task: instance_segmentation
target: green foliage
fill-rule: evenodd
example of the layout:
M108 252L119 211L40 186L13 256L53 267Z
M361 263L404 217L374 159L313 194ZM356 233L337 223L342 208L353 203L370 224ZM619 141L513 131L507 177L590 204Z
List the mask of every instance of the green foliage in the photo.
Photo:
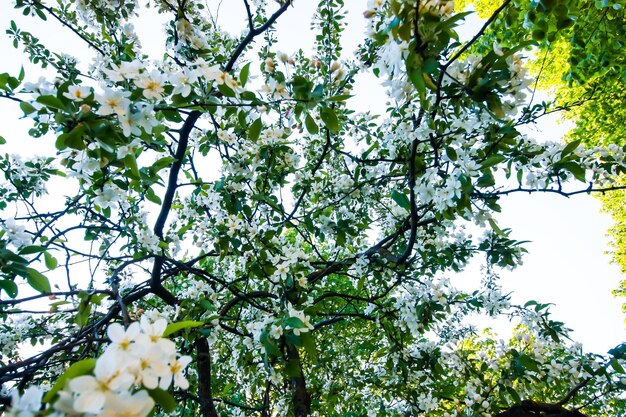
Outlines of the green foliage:
M626 145L626 110L623 104L626 100L626 63L623 51L624 37L625 3L620 1L535 1L525 14L519 11L505 11L491 37L504 44L518 41L521 31L514 28L533 27L533 38L541 42L529 67L536 77L535 88L551 91L557 98L552 106L555 110L566 109L565 117L574 122L576 127L567 135L571 143L583 143L590 146ZM612 255L622 272L626 271L624 226L626 221L625 201L623 191L597 196L602 200L604 209L613 219L614 225L609 232L612 239ZM488 17L500 2L479 1L471 2L482 17ZM617 178L615 186L624 186L623 178ZM584 173L572 171L579 179L584 180ZM615 295L623 295L623 291L616 289Z

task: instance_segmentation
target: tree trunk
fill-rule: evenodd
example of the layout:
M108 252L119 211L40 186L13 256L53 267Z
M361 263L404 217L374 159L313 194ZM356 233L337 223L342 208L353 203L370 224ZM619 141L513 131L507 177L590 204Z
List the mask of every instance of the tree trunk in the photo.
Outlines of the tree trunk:
M291 382L293 391L294 417L308 417L310 413L311 401L311 397L306 388L306 383L302 368L298 351L295 346L288 344L287 347L287 357L289 361L296 361L298 365L299 375L292 377Z
M197 367L199 380L198 395L201 404L201 412L203 417L218 417L212 396L211 365L211 360L208 342L206 338L202 337L196 340L195 344L197 352Z

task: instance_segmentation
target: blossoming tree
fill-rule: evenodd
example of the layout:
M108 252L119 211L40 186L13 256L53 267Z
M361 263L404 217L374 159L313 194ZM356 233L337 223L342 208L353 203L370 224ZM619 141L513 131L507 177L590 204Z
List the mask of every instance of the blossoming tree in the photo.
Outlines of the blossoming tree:
M15 0L15 8L44 24L54 19L94 52L87 68L70 56L50 51L40 39L11 22L7 33L35 64L54 69L55 77L27 83L25 72L0 74L0 96L15 103L34 124L28 134L54 146L56 153L42 157L2 156L0 263L0 374L5 412L11 416L145 416L149 414L260 416L551 416L616 415L626 409L626 345L617 346L605 356L590 354L569 340L564 324L550 319L549 304L532 300L516 306L499 290L498 271L519 265L524 248L493 220L501 196L518 192L572 194L615 189L614 178L626 171L623 147L587 148L574 143L536 142L521 130L554 109L547 103L534 103L527 63L539 43L570 30L567 2L504 0L467 41L460 41L456 29L468 14L446 0L374 0L363 8L368 34L353 55L341 55L347 9L342 0L320 0L313 18L315 45L288 53L276 49L276 22L296 12L301 1L240 0L245 32L234 35L220 26L218 1L156 0L145 6L134 0ZM162 60L150 59L142 50L130 21L152 15L165 19L167 39ZM349 104L359 99L354 82L365 73L377 77L389 96L385 114L356 113ZM485 260L482 284L469 292L455 288L454 277L476 256ZM472 322L487 315L516 323L511 340L477 331ZM505 31L520 19L540 19L548 23L508 38ZM621 2L603 1L592 6L623 21ZM61 183L62 195L48 195L46 190Z

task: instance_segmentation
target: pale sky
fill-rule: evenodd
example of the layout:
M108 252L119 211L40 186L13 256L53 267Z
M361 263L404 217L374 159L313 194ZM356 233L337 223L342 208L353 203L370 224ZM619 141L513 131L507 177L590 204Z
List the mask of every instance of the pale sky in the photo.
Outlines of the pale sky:
M501 282L506 292L513 291L513 302L523 303L530 299L557 304L552 309L555 319L563 321L574 330L573 338L583 343L587 350L603 353L626 339L621 302L612 296L611 292L623 277L616 266L609 264L606 230L611 226L610 217L599 212L601 204L591 196L579 195L568 199L560 196L535 194L531 195L518 194L501 199L503 211L498 217L498 225L513 229L513 238L532 241L524 246L531 252L524 257L524 265L512 272L503 272ZM0 134L12 145L3 145L0 152L25 152L41 154L54 152L53 140L48 137L34 141L25 133L32 125L30 120L17 120L22 113L13 102L0 101L3 122L0 126ZM62 29L44 31L54 23L49 20L45 25L16 13L4 1L0 6L0 31L8 28L11 19L17 20L19 26L31 31L54 50L66 52L79 58L88 56L85 48L79 43L74 42L70 32ZM309 28L309 19L316 2L296 1L294 6L278 23L279 49L290 54L303 46L312 45L313 33ZM356 110L382 113L385 106L381 88L372 84L372 78L364 77L357 82L357 96L368 95L369 99L353 100L349 102ZM362 37L365 28L358 23L366 3L361 0L346 0L351 23L346 33L344 54L348 54ZM155 35L161 25L157 19L142 14L143 19L137 25L145 50L158 57L162 38ZM0 48L3 57L0 72L18 73L23 57L11 45L7 36L1 36ZM224 27L235 31L233 18L242 15L236 11L241 2L231 1L225 2L220 13ZM564 129L553 119L545 119L539 126L539 137L558 140ZM470 267L466 272L453 278L453 283L460 287L475 285L481 280L477 267ZM40 73L32 66L25 64L27 81L35 81ZM3 212L3 217L11 215Z

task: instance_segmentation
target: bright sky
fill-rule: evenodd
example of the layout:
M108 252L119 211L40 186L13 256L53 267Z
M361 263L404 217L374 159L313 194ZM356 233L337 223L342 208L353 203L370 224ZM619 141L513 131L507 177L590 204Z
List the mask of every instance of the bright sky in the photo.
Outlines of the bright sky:
M626 339L621 302L612 296L611 292L623 277L616 266L609 264L610 257L604 253L608 250L605 234L611 223L609 216L600 213L600 203L592 197L581 195L568 199L553 195L523 195L519 194L502 199L503 212L498 218L499 226L513 229L513 237L519 240L530 240L525 246L530 252L524 259L524 265L512 272L504 272L502 282L506 292L514 291L513 302L522 303L530 299L557 304L552 309L556 319L563 321L574 330L573 339L583 342L587 350L602 353ZM75 42L69 30L49 30L53 22L43 25L15 13L6 1L0 4L0 30L7 28L11 19L17 20L19 26L39 37L54 50L63 51L79 58L86 64L88 53L81 44ZM287 54L312 44L314 34L309 28L311 14L317 2L296 0L295 5L278 23L279 48ZM29 120L17 120L22 113L14 103L0 102L4 123L0 125L0 135L18 145L4 145L0 150L4 152L35 152L40 154L53 149L53 141L49 138L34 141L25 133L32 125ZM385 106L381 88L372 83L372 78L363 77L358 80L356 94L361 99L348 102L358 111L369 111L382 114ZM346 0L350 24L344 39L344 53L348 54L362 38L365 27L358 23L366 3L361 0ZM156 35L161 26L158 19L142 14L142 20L136 23L145 50L158 57L163 38ZM17 74L24 58L11 46L9 38L3 35L0 39L0 48L3 58L0 71ZM235 18L242 15L241 2L230 0L222 5L219 17L224 27L236 32L243 30L243 21ZM558 140L565 129L554 119L545 119L538 128L537 137ZM478 267L470 267L467 271L453 279L453 283L460 287L475 285L480 279ZM39 74L33 65L26 65L27 81L35 81Z

